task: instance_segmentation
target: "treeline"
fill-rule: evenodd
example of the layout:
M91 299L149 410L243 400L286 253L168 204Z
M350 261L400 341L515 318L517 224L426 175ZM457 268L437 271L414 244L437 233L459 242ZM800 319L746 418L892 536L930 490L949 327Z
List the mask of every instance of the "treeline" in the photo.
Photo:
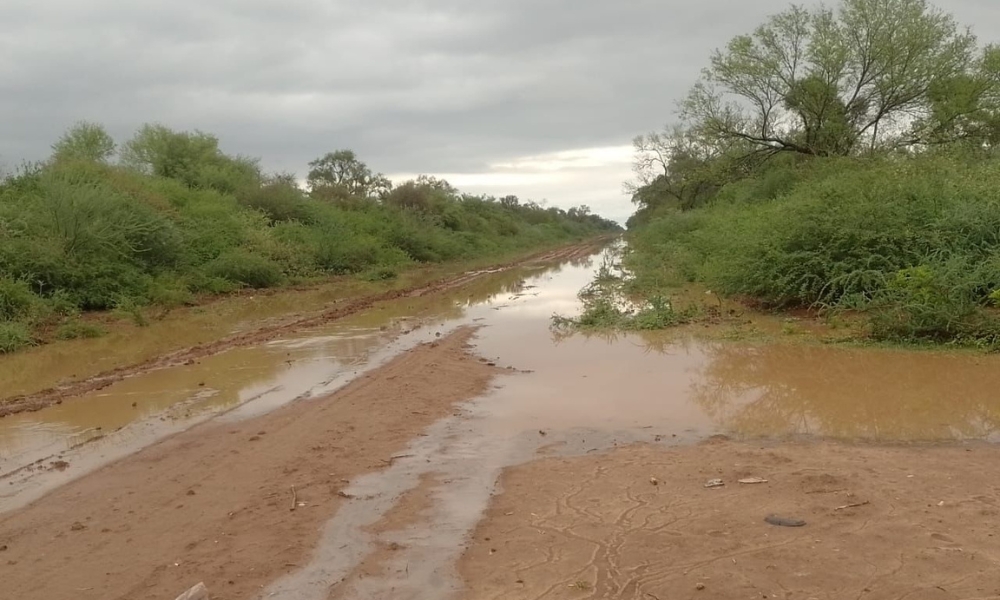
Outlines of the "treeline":
M635 139L637 177L632 189L637 210L629 223L632 252L627 262L636 275L632 291L651 297L681 280L703 282L713 291L775 308L819 307L833 314L862 314L869 334L878 339L952 341L995 347L1000 343L1000 324L996 311L1000 292L1000 47L982 44L948 14L921 0L843 0L836 8L791 8L713 53L701 79L680 106L679 125Z
M54 144L52 157L42 164L30 165L0 180L0 354L52 337L68 338L101 334L100 329L77 317L83 311L120 309L142 320L142 306L175 306L194 302L199 295L227 293L244 287L265 288L337 275L355 275L373 280L391 278L408 265L495 256L617 229L617 225L591 213L586 206L564 210L520 201L515 195L501 198L463 194L445 181L425 176L395 186L348 151L336 151L311 162L306 189L301 189L292 173L265 173L257 159L223 154L215 137L206 133L174 131L159 125L146 125L120 147L99 125L81 122Z

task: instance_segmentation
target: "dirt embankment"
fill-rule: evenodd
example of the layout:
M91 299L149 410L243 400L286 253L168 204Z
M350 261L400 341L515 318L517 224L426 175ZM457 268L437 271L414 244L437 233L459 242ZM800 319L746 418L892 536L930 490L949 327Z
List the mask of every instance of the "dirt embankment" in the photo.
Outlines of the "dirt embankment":
M489 509L460 565L470 599L562 599L609 598L657 600L698 598L893 599L1000 598L1000 530L995 525L1000 512L1000 477L995 468L1000 452L996 447L859 447L825 443L784 445L767 448L724 442L680 448L631 447L605 455L565 459L547 458L505 472L501 493ZM787 528L764 523L767 515L807 521L804 527ZM767 478L767 483L739 484L739 478ZM705 489L706 481L720 477L725 486Z
M265 416L236 424L209 422L168 439L65 486L25 508L0 516L0 578L4 596L21 600L171 598L200 580L207 584L214 600L251 598L261 587L307 562L321 528L344 501L339 494L353 477L382 468L428 425L451 412L453 403L481 394L497 371L469 355L465 350L472 331L466 328L436 342L418 347L327 398L293 403Z
M319 313L293 316L284 320L210 342L190 347L148 360L107 371L91 377L29 394L0 398L0 418L13 414L40 410L69 398L104 388L120 380L150 371L193 362L232 348L263 343L299 329L322 325L363 311L378 303L404 297L418 297L455 288L492 273L540 262L553 262L585 257L593 253L595 248L607 243L608 239L602 238L539 253L487 269L471 271L442 278L424 285L356 298L339 303Z

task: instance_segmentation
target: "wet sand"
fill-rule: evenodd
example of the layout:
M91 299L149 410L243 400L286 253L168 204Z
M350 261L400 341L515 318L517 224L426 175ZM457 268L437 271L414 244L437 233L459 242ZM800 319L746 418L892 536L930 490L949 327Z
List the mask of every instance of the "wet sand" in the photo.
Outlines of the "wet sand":
M989 598L999 556L991 552L1000 478L995 472L1000 414L1000 357L967 353L841 348L784 340L729 342L687 330L642 335L561 337L549 329L550 316L580 310L575 293L591 279L597 261L578 248L555 259L453 281L430 292L377 303L345 318L289 327L195 361L142 371L59 405L0 419L0 559L4 589L25 598L165 598L204 580L215 599L494 598L868 598ZM777 528L762 521L768 513L807 520L803 528ZM767 484L739 485L745 475L769 479ZM724 478L721 489L704 489L706 479Z
M441 341L421 346L392 361L373 376L366 376L328 398L290 404L267 415L237 423L207 423L177 435L56 490L27 508L0 515L0 578L5 597L23 600L172 598L195 583L205 581L215 600L254 598L267 583L306 564L317 541L320 527L349 500L345 491L354 477L385 468L427 426L450 413L455 402L482 394L496 370L474 359L464 352L471 330L461 330Z
M633 447L595 456L539 460L504 472L500 493L477 528L459 566L468 599L529 599L614 598L637 600L706 598L935 599L1000 598L1000 527L1000 476L995 467L1000 456L997 448L879 447L818 443L759 446L735 442L718 442L680 448ZM804 527L786 528L763 522L769 513L807 521ZM738 484L739 478L766 478L767 484ZM723 478L725 487L705 489L706 480Z

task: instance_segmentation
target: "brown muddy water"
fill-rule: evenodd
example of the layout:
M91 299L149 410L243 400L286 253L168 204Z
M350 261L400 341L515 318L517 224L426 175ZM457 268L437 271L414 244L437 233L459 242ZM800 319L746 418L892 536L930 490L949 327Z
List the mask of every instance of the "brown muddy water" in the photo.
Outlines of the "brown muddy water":
M239 419L265 412L290 401L325 396L359 374L416 345L465 325L477 325L476 352L486 359L517 370L499 380L492 393L461 406L457 414L433 425L389 468L354 481L348 491L353 497L328 525L312 563L263 592L261 597L325 598L332 582L342 581L379 542L401 544L385 577L357 580L338 589L336 597L385 597L440 598L459 589L454 564L493 493L501 470L544 454L586 454L636 442L682 444L719 433L738 438L809 436L876 442L997 441L1000 415L1000 357L975 354L833 347L793 341L732 342L682 331L645 335L561 336L549 329L552 314L572 315L581 308L575 294L590 281L603 256L564 263L529 267L491 275L443 294L387 302L354 317L258 346L234 349L193 364L143 374L49 409L0 419L0 512L24 504L59 484L207 418ZM432 479L434 504L419 524L377 537L368 531L406 492ZM99 340L74 346L79 352L101 351Z

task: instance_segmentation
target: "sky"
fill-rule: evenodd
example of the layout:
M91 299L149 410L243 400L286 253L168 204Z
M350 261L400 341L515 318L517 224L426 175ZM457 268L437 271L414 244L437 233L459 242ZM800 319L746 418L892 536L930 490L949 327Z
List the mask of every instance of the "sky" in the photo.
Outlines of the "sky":
M0 166L47 158L51 145L67 127L80 120L101 122L116 139L124 142L142 123L157 122L179 130L199 129L217 135L225 152L260 157L266 169L306 174L308 161L335 149L350 148L372 168L398 181L423 173L444 177L465 192L515 195L557 206L589 205L595 212L623 221L633 209L621 186L631 175L631 138L675 121L676 104L695 82L711 51L789 5L785 0L84 0L1 0L0 5ZM939 0L985 41L1000 40L1000 2L995 0Z

